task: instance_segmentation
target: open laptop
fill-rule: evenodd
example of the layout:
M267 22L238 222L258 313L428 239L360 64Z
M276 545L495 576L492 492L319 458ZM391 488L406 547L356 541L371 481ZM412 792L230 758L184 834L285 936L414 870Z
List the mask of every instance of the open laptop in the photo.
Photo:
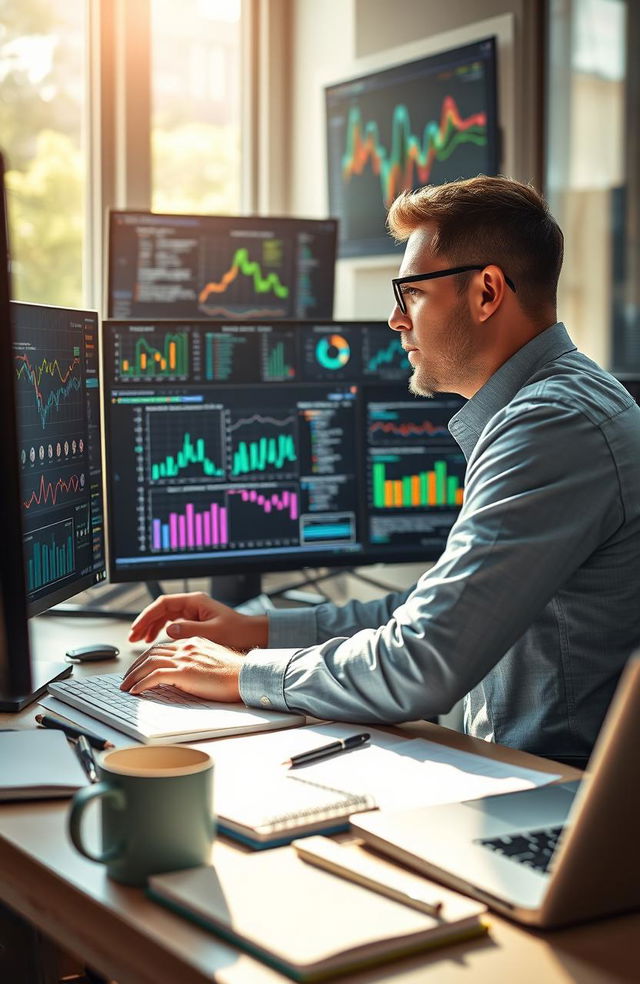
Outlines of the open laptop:
M640 906L640 689L640 653L636 653L625 668L583 780L562 783L445 806L361 814L351 819L352 829L373 847L418 870L480 900L520 922L550 928L619 912Z

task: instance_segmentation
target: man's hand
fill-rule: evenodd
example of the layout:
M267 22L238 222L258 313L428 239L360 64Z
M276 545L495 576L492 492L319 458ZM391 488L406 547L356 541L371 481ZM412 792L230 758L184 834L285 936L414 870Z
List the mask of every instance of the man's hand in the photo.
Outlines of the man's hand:
M153 646L134 661L124 678L120 688L134 694L139 694L146 690L163 685L171 685L202 698L228 703L241 701L238 682L244 656L203 638L191 638L180 643L161 643Z
M195 637L203 638L238 651L246 651L255 647L266 647L268 643L268 616L251 616L243 615L212 599L202 591L161 596L144 609L132 624L129 636L131 642L143 641L151 642L166 628L166 634L175 640Z

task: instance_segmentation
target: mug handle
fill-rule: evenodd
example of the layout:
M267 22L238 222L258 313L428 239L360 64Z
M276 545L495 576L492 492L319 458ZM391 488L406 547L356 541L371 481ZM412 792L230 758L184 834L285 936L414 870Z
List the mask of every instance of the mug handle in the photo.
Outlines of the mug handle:
M74 795L68 820L68 830L71 841L79 852L91 861L106 863L116 859L123 852L124 842L117 844L98 854L91 853L83 843L81 835L81 821L84 810L91 801L103 797L109 797L113 802L114 807L121 810L125 808L126 802L123 791L103 782L98 783L81 789Z

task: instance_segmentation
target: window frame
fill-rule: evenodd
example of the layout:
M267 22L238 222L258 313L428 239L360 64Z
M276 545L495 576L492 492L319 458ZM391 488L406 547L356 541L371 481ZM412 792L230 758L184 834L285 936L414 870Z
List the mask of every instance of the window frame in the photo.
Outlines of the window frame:
M151 68L151 0L86 0L88 62L85 131L86 188L84 268L83 275L85 303L103 312L106 277L108 216L109 208L150 210L152 195L151 138L152 123ZM287 0L241 0L241 72L243 87L240 106L241 150L241 213L286 211L284 194L289 182L283 158L285 152L286 104L282 96L286 91L288 57L273 58L273 43L288 46Z

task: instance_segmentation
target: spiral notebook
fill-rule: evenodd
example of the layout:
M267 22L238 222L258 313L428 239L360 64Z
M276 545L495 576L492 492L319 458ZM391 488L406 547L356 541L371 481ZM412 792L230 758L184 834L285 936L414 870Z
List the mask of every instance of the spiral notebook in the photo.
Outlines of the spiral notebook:
M220 831L255 848L271 847L288 843L296 837L318 832L329 833L347 829L349 816L354 813L375 809L376 801L368 794L356 794L307 780L291 774L286 774L276 779L271 776L267 785L254 782L249 786L241 782L232 797L224 797L218 808L218 823Z

